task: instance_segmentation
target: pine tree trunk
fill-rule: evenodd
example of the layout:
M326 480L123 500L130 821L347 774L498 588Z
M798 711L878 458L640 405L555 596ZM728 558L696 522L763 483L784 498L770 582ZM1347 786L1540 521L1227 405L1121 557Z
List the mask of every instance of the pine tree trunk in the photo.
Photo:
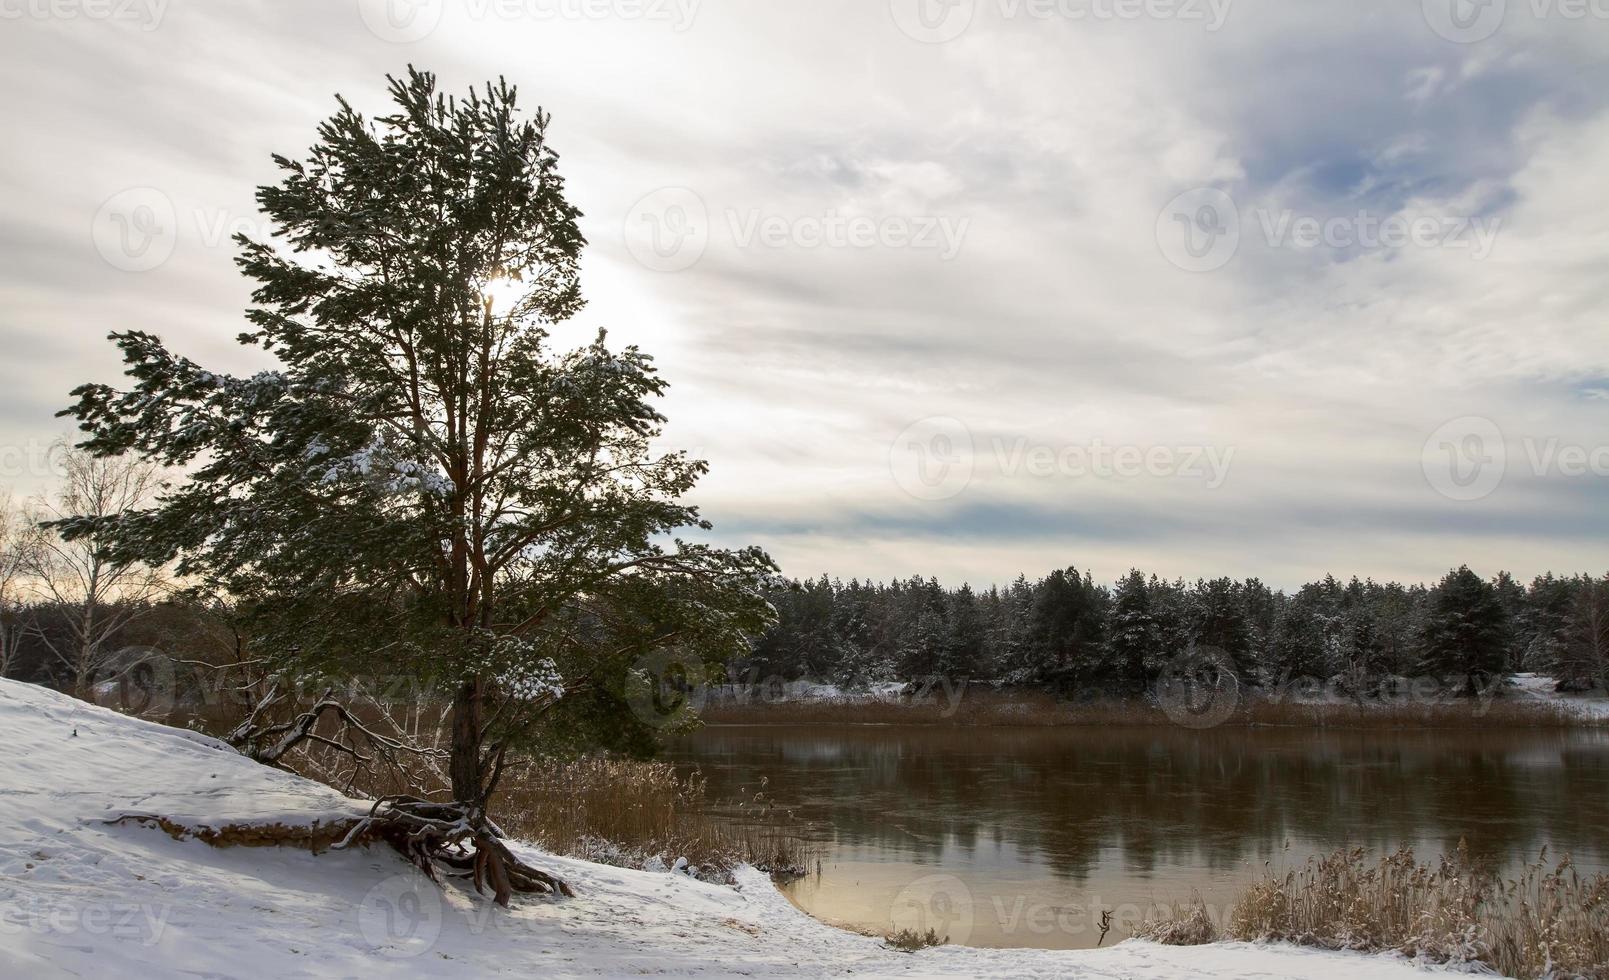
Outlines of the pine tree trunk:
M483 807L486 800L481 799L486 783L482 769L481 734L484 721L484 680L477 676L461 687L455 695L452 716L452 733L449 766L454 801L470 806Z

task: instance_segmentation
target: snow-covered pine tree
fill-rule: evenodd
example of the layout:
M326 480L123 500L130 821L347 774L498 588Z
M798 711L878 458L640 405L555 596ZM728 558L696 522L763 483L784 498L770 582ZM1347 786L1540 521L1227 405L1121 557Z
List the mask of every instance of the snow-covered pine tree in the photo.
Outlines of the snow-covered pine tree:
M1599 579L1581 576L1565 631L1558 663L1559 685L1562 690L1583 690L1609 683L1609 576Z
M1118 690L1125 695L1138 695L1149 686L1154 668L1161 656L1160 627L1151 608L1151 597L1144 574L1135 568L1119 580L1114 591L1107 636L1109 656L1108 669Z
M83 385L72 408L94 454L137 456L185 471L155 506L96 527L68 522L67 534L98 534L121 552L233 596L249 614L251 654L286 670L351 676L407 674L445 680L452 701L451 808L432 808L428 819L469 828L473 845L500 901L534 879L511 868L485 812L505 761L557 707L578 701L616 730L638 725L623 696L641 658L675 647L676 655L723 661L769 620L758 585L774 566L759 549L728 551L676 537L710 527L682 498L707 469L702 461L649 448L665 420L652 404L665 387L648 356L634 347L612 351L603 336L569 353L552 349L548 328L582 309L577 260L585 243L547 137L548 115L521 115L514 88L501 81L459 98L439 93L434 75L412 69L390 82L391 114L369 119L342 99L304 161L275 156L284 178L256 194L275 231L270 241L238 236L238 266L256 284L243 343L268 351L280 367L246 378L210 372L143 331L113 333L133 386Z
M1465 565L1447 574L1429 595L1422 624L1425 668L1437 676L1458 681L1468 695L1476 695L1485 680L1503 671L1510 626L1506 611L1492 583L1483 580Z

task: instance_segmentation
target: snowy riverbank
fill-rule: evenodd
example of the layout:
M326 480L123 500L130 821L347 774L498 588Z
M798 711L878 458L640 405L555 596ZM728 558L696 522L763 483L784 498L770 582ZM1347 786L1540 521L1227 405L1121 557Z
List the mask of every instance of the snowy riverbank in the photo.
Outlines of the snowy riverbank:
M1167 947L1131 941L1103 950L1070 952L939 947L908 955L887 949L880 941L831 928L797 911L757 871L741 870L737 889L702 883L677 874L638 872L528 852L575 885L577 898L557 901L523 898L507 913L457 885L440 890L386 849L316 855L289 848L215 848L143 826L106 823L127 814L159 815L192 826L305 825L345 818L362 807L326 787L255 765L212 739L115 714L36 686L0 681L0 977L322 977L519 975L1121 977L1411 977L1426 972L1400 960L1275 946Z

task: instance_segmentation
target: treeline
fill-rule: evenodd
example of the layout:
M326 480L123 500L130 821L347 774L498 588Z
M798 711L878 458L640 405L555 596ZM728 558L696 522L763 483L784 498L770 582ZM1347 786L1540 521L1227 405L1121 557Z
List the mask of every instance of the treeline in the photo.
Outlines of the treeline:
M244 659L241 637L232 630L227 610L180 601L142 600L98 604L39 601L0 607L0 636L4 636L4 656L0 658L0 676L48 686L86 697L94 686L121 680L157 655L169 661L224 664ZM130 678L136 683L145 683L137 672Z
M1267 687L1312 679L1349 692L1375 692L1386 679L1428 677L1459 684L1526 670L1555 677L1561 690L1609 689L1609 577L1542 575L1524 586L1505 572L1485 580L1465 566L1431 586L1326 578L1288 594L1254 579L1166 580L1134 570L1109 587L1072 568L985 591L945 588L933 579L914 578L885 584L826 578L779 582L768 594L778 619L730 669L733 680L810 679L847 686L938 677L1073 693L1135 694L1153 687L1159 675L1191 650L1212 650L1231 664L1240 682ZM145 600L99 604L53 601L13 602L0 609L0 674L82 693L91 685L114 678L153 650L178 660L224 662L246 656L226 608Z
M1230 664L1241 683L1268 686L1315 679L1353 693L1376 691L1388 678L1433 678L1478 689L1489 677L1529 670L1557 678L1562 691L1604 686L1609 669L1609 577L1542 575L1525 586L1505 572L1488 581L1463 566L1431 586L1326 578L1288 594L1254 579L1167 580L1135 570L1108 587L1072 567L1032 582L1021 576L1007 588L945 589L936 580L916 578L884 584L822 578L785 583L769 596L780 617L736 670L740 678L809 678L846 685L937 676L990 681L1056 691L1131 694L1145 690L1187 651L1209 650Z

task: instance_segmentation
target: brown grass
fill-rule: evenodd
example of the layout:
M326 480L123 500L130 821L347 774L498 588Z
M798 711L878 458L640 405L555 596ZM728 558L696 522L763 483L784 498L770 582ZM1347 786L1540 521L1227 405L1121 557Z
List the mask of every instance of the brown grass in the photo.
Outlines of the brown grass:
M1201 902L1150 918L1136 929L1135 935L1159 942L1188 945L1224 939L1288 941L1322 948L1396 952L1426 962L1485 966L1514 978L1609 978L1609 876L1579 877L1568 857L1554 864L1544 851L1512 879L1496 875L1475 861L1463 845L1434 864L1419 863L1408 848L1370 861L1362 847L1312 859L1303 870L1268 876L1250 887L1230 909L1225 921L1217 924Z
M778 877L802 876L813 855L791 813L770 801L763 784L751 798L721 804L706 798L706 782L697 772L683 778L669 763L588 757L570 762L535 762L510 778L499 802L499 823L512 835L535 842L555 852L603 862L637 867L671 865L684 858L697 877L726 882L736 864L747 863Z
M1605 720L1579 712L1565 704L1498 699L1488 702L1456 700L1356 704L1253 701L1242 709L1231 722L1251 726L1301 726L1370 729L1471 728L1570 728L1603 725Z
M903 929L886 935L885 942L890 948L907 953L913 953L922 949L942 945L947 942L947 937L941 937L934 929L929 929L925 932L909 929Z
M1022 727L1146 727L1172 724L1163 709L1146 700L1064 701L1039 692L968 691L957 693L953 702L941 694L921 701L839 699L785 702L711 703L700 714L709 724L744 725L846 724ZM1564 728L1606 724L1606 719L1588 716L1562 704L1498 699L1487 702L1460 699L1401 703L1317 703L1246 696L1222 727L1288 726L1383 730L1433 728Z
M1207 944L1224 938L1218 923L1213 920L1210 908L1198 899L1175 909L1157 911L1136 927L1133 933L1138 937L1162 944L1182 946Z

